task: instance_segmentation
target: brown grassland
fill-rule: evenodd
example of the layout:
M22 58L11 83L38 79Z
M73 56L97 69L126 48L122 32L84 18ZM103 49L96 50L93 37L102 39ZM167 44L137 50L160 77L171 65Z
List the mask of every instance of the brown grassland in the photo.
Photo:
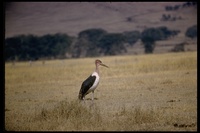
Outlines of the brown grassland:
M45 61L44 65L41 61L34 61L30 67L29 62L17 62L14 66L10 63L5 63L5 130L10 131L197 131L197 52L184 52L180 53L151 54L147 55L133 55L119 56L99 57L100 60L111 68L100 67L100 83L94 94L95 96L94 105L91 100L91 94L87 94L85 104L77 100L80 87L83 80L87 78L94 69L94 60L97 58L90 58L58 60Z

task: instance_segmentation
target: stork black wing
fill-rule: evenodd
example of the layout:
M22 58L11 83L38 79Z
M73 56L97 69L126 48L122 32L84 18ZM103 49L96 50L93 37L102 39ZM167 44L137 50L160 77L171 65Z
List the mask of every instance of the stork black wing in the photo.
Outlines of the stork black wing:
M96 76L94 76L90 75L82 84L80 92L82 95L83 97L86 93L94 83L96 78Z

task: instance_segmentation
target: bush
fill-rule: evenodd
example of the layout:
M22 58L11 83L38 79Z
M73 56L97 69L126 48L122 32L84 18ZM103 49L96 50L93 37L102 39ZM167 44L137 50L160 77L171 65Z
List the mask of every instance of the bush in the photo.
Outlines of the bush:
M185 43L182 43L175 45L175 47L170 51L175 52L181 52L185 51L184 48Z
M186 32L185 35L186 36L190 38L192 38L192 39L197 37L197 25L196 25L189 27Z

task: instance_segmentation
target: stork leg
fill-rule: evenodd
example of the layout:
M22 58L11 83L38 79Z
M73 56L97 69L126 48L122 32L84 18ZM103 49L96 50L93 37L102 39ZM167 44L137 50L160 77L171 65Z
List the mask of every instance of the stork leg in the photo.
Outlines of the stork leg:
M83 97L84 105L85 103L85 97Z
M94 99L94 91L92 91L92 102Z
M92 91L92 105L94 102L94 91Z

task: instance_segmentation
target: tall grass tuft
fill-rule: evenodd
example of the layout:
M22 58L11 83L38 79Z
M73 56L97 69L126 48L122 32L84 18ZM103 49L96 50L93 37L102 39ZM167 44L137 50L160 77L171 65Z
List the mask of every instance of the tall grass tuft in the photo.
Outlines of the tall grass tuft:
M61 101L54 107L43 107L40 112L35 118L35 120L39 120L41 121L40 125L41 129L38 130L60 130L58 131L65 130L77 130L75 131L82 130L91 130L98 129L98 126L102 123L102 119L100 115L100 112L96 106L96 108L94 107L91 108L87 107L78 101L70 101L72 102L66 101ZM46 129L43 129L42 126L43 125Z

